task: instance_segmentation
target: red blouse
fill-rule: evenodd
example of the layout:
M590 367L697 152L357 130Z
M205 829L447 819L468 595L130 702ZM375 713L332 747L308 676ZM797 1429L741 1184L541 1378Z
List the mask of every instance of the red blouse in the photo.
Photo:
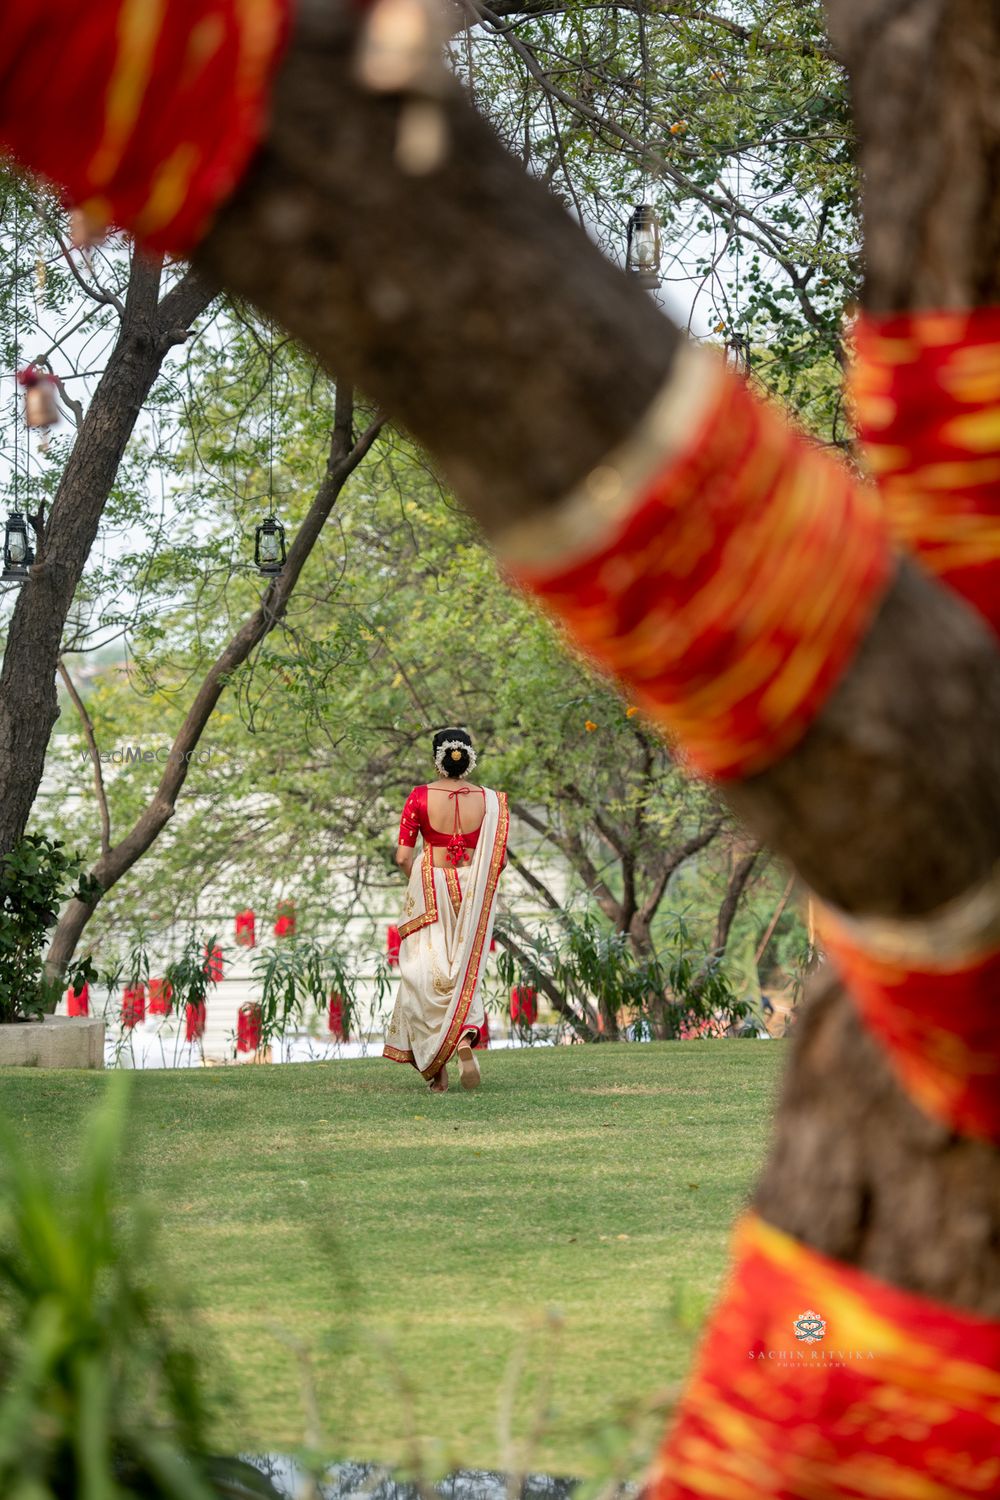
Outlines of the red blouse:
M401 817L398 840L399 845L415 847L418 833L422 835L426 843L432 846L443 847L449 845L454 837L452 833L442 832L431 825L428 814L427 785L414 787L407 799ZM461 832L460 836L466 849L475 849L481 829L477 828L471 832ZM467 794L478 789L464 788L451 794L459 804Z

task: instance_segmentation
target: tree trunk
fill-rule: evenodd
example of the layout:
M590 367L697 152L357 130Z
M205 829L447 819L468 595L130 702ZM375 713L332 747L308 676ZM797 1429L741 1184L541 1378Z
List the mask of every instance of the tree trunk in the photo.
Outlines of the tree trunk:
M19 594L11 620L0 680L0 855L9 852L23 834L40 782L50 735L58 714L56 676L65 622L135 423L169 349L186 338L192 322L208 305L214 293L191 271L158 303L162 263L134 256L120 330L106 369L83 420L37 546L37 562Z

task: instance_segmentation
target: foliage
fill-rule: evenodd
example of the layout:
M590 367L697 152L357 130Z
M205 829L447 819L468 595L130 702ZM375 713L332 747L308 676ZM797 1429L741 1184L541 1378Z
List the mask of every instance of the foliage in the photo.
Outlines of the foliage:
M27 834L9 854L0 859L0 1023L36 1019L53 1007L62 983L46 979L41 958L48 933L56 921L61 903L71 895L85 901L101 886L83 870L81 856L65 853L62 841L39 834ZM68 981L77 988L98 976L89 958L73 964Z
M260 1047L266 1047L274 1037L283 1037L292 1026L304 1024L311 1010L324 1014L332 994L336 993L342 1001L342 1022L345 1035L350 1035L357 1006L355 974L345 961L344 948L339 944L327 944L300 936L257 951L252 962L253 977L259 989L260 1023ZM392 984L384 961L380 958L375 969L373 1003L376 1010L380 1008Z
M531 932L528 948L515 958L509 951L500 952L499 969L504 985L555 986L576 1034L588 1040L675 1038L695 1033L708 1022L719 1035L749 1015L749 1005L735 994L717 957L706 957L692 948L691 935L682 917L675 917L665 945L665 956L650 952L638 954L625 933L615 930L589 911L579 918L568 916L555 926L543 922Z
M7 1123L0 1126L3 1155L0 1180L0 1491L7 1500L122 1500L131 1495L150 1500L213 1500L213 1496L272 1497L277 1493L247 1467L211 1458L206 1441L208 1411L191 1348L172 1332L155 1274L154 1225L149 1215L123 1200L115 1185L124 1151L126 1090L119 1074L85 1129L72 1189L46 1172Z

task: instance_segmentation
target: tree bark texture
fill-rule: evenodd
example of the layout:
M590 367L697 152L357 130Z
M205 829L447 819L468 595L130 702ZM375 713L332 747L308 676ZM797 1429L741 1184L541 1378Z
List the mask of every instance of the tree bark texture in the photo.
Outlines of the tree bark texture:
M405 177L393 160L399 103L364 93L352 80L350 32L319 0L308 0L277 85L271 131L248 176L198 253L201 266L283 323L328 365L357 381L429 449L460 496L489 532L559 500L629 434L669 372L680 337L641 291L607 264L556 203L518 169L455 90L445 100L451 148L444 166L425 177ZM727 791L753 834L790 858L819 896L853 912L916 916L934 909L992 870L1000 855L1000 660L993 636L961 601L903 562L858 656L812 729L783 763ZM996 1254L1000 1238L998 1153L931 1125L903 1096L846 998L834 990L815 1006L796 1048L758 1201L767 1218L811 1244L905 1286L981 1311L997 1312ZM834 38L852 69L867 184L869 304L874 308L973 302L995 295L998 255L996 7L988 0L829 0Z
M133 262L120 330L104 373L80 427L36 549L37 560L29 580L20 590L9 628L0 681L0 856L10 851L24 831L41 778L50 735L58 714L56 675L65 621L93 544L127 444L143 404L159 374L166 352L187 337L193 320L203 312L215 294L197 274L190 271L159 301L161 263L136 256Z
M383 424L377 419L356 442L353 437L353 399L348 387L340 386L338 394L327 469L307 515L298 530L281 573L270 582L259 606L244 622L209 669L176 736L155 793L126 836L104 850L91 871L105 893L146 853L173 815L187 775L191 755L231 677L282 618L303 569L345 484L372 446ZM99 901L83 902L74 898L66 905L54 932L46 959L49 977L63 974Z

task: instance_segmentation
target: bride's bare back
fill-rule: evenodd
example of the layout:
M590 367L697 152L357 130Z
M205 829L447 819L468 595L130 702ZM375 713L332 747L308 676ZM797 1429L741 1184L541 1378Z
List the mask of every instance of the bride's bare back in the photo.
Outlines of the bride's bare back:
M481 826L485 813L485 798L482 788L453 780L441 779L427 784L427 814L431 827L441 833L450 835L454 830L455 802L459 804L460 829L462 833L472 833ZM433 864L438 867L444 867L449 863L447 847L434 847L431 851ZM458 792L457 798L449 795Z

